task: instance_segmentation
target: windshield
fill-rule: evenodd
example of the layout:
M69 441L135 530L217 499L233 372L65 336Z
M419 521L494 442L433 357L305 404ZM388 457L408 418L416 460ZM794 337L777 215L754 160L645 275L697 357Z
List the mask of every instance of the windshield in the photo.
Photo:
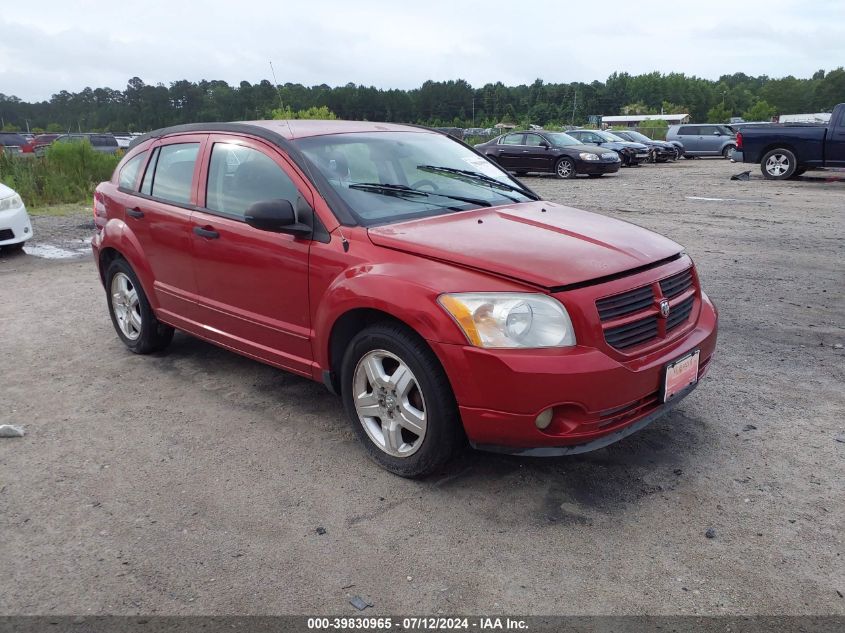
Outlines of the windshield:
M601 137L606 141L613 142L628 142L623 139L611 133L604 131L600 131L596 130L595 133Z
M298 139L294 142L324 177L362 225L382 224L451 212L532 200L520 184L485 159L461 144L442 135L423 132L374 132L324 135Z
M636 131L626 130L625 132L626 136L630 137L634 141L646 142L648 143L653 140L641 133Z
M580 145L581 142L565 133L546 133L546 136L553 145L560 147L571 145Z

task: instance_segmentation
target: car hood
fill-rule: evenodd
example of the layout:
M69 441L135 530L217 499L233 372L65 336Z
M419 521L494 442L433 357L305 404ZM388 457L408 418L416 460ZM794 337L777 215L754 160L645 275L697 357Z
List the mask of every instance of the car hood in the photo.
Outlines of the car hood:
M559 151L579 153L586 152L600 155L604 153L614 152L614 149L604 146L606 145L599 146L592 144L581 144L577 145L556 146L553 148Z
M538 201L456 213L372 228L368 231L371 241L376 245L499 275L547 288L576 284L627 271L671 257L683 250L677 243L641 227L600 215L545 201Z
M15 195L16 193L14 190L4 184L0 183L0 199L2 199Z
M605 146L613 144L634 149L641 150L647 150L648 148L645 144L637 142L627 141L615 141L611 142L605 143L602 145Z

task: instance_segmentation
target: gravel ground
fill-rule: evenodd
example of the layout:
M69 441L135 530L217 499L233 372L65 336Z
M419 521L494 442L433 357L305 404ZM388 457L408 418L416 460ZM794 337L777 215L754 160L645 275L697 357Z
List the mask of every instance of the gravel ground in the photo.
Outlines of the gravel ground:
M685 244L696 261L705 287L722 312L719 348L708 379L673 412L641 433L594 453L561 459L529 459L470 452L441 475L419 482L402 480L375 467L355 441L338 401L319 386L179 334L166 354L140 358L125 351L113 333L91 257L51 261L27 255L0 257L2 422L25 424L25 438L0 440L0 614L209 614L356 613L348 599L359 594L374 604L365 614L475 613L564 614L845 614L843 547L845 320L845 223L842 182L729 182L744 167L719 160L699 160L622 170L618 175L592 180L524 179L545 197L621 218L666 234ZM86 238L86 214L35 220L39 241Z

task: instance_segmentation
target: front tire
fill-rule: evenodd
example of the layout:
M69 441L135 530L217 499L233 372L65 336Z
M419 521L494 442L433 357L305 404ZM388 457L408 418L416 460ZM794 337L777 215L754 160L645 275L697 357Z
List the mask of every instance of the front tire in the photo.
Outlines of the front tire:
M573 160L564 156L556 162L554 170L557 177L561 179L569 179L574 178L577 174L576 166Z
M162 350L168 346L174 336L174 329L158 321L150 306L149 302L135 273L125 260L118 258L111 262L105 276L108 309L115 329L119 337L132 352L139 354L147 354Z
M785 180L792 177L797 168L797 161L795 155L789 150L781 148L777 148L766 153L761 160L761 171L765 179L780 180Z
M356 434L373 460L388 471L403 477L420 477L433 473L454 456L463 445L464 437L456 402L445 372L433 352L419 336L401 325L386 322L368 327L356 335L350 343L343 358L341 372L342 397L345 409Z

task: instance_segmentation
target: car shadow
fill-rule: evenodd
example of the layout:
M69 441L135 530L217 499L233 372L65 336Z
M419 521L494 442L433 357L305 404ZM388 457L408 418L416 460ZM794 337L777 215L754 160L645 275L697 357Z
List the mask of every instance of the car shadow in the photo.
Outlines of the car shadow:
M438 497L437 502L458 510L468 504L486 519L506 525L515 522L547 526L577 524L589 525L620 513L653 495L670 495L689 475L691 458L714 443L713 432L703 417L681 405L639 432L603 449L578 455L538 458L484 452L468 448L436 474L400 485L403 497L395 499L392 508L418 496ZM347 447L357 445L339 398L329 393L321 384L254 361L179 332L168 350L151 356L158 369L190 382L191 387L213 392L239 408L260 413L271 425L307 425L325 433L342 435L347 441L339 445ZM360 449L361 469L377 469ZM384 471L375 476L394 477ZM520 506L525 512L513 512Z

